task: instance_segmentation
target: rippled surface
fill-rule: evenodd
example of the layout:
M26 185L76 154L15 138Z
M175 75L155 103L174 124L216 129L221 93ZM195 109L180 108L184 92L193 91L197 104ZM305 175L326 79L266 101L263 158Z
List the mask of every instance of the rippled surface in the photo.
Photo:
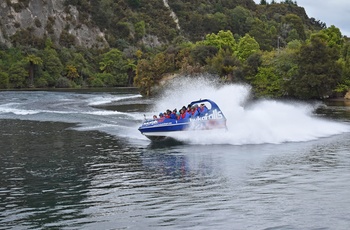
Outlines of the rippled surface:
M65 123L51 121L52 117L43 121L37 121L13 119L0 119L1 148L0 153L0 229L180 229L350 229L350 223L350 141L350 133L345 133L311 141L279 144L239 145L203 145L172 143L153 144L142 139L137 140L130 134L122 136L117 132L110 131L110 126L95 131L83 129L87 126L91 127L93 120L107 121L111 124L120 119L112 120L98 116L79 126ZM347 122L347 107L337 106L326 107L321 115ZM127 122L127 118L123 114L122 118ZM83 116L79 113L73 117Z

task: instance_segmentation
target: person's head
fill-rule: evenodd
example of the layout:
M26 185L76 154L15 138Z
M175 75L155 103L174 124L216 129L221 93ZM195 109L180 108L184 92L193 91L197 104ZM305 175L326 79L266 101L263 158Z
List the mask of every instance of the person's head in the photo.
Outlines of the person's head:
M155 115L153 115L153 119L156 119L158 117Z
M160 112L159 117L163 117L164 116L162 112L161 114Z
M180 112L182 114L186 111L183 109L181 109Z

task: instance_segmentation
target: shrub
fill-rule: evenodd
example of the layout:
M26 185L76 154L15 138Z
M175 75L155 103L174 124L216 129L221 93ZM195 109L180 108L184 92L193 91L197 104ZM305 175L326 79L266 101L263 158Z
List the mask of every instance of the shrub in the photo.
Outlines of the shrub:
M0 73L0 88L5 89L9 87L9 79L8 74L1 72Z
M55 87L60 88L71 88L72 85L71 84L70 80L64 77L59 77L57 81L56 82Z

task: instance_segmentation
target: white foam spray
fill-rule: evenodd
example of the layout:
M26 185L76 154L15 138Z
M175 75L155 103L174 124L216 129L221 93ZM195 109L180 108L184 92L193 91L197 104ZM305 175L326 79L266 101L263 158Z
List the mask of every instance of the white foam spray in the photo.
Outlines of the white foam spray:
M285 102L274 100L262 100L251 102L249 100L251 88L246 85L227 85L221 86L214 80L210 80L203 77L194 79L190 78L172 81L166 88L158 100L153 111L163 112L167 109L178 109L192 101L202 99L210 99L216 102L223 112L226 117L228 130L195 131L176 133L175 137L180 140L195 144L227 144L236 145L253 144L272 143L277 144L287 142L294 142L309 141L350 131L350 127L342 123L323 119L316 117L312 114L316 107L315 105L299 103Z

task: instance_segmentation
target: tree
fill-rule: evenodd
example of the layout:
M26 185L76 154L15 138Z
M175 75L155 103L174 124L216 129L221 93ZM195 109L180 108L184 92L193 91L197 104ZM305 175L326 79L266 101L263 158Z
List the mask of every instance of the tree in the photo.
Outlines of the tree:
M350 42L348 41L346 42L345 42L341 50L341 56L338 62L342 67L342 75L340 83L338 84L336 88L336 92L340 93L344 93L349 91L350 87Z
M9 78L8 74L1 71L0 72L0 87L1 89L5 89L9 87Z
M247 20L252 18L252 13L247 9L242 6L238 6L233 9L234 10L229 10L228 13L228 23L231 30L232 31L236 34L243 36L250 30L250 26L248 23L249 20Z
M127 84L127 75L128 65L127 61L123 58L123 54L120 50L116 49L111 49L110 51L102 55L102 59L100 63L100 69L104 74L108 74L108 76L109 77L105 77L106 82L105 83L110 86L125 85Z
M281 87L282 83L282 78L279 77L275 72L275 68L271 67L259 67L258 73L255 78L253 82L254 90L257 96L267 96L278 97L282 95Z
M253 38L248 34L247 34L239 40L235 54L241 61L245 61L249 56L260 51L260 47L259 45L254 38Z
M34 74L35 66L41 66L43 64L43 60L39 57L33 54L31 54L26 57L26 62L30 63L29 64L29 85L31 88L34 84Z
M127 59L127 72L128 78L127 82L128 86L132 86L134 81L135 72L137 65L136 67L135 60L131 59Z
M249 32L249 35L255 39L259 44L259 45L262 50L266 50L268 51L272 50L271 41L273 37L270 33L269 25L267 23L260 20L256 18L253 18L249 23L251 28Z
M79 77L79 75L76 67L72 65L67 65L66 68L66 75L68 79L73 80Z
M209 67L210 72L217 74L223 78L227 81L237 81L242 79L242 70L240 61L227 49L226 50L222 49L221 49L216 56L209 60L209 64L208 69Z
M46 47L42 53L41 52L40 57L43 61L42 65L43 75L48 84L48 86L55 86L56 82L61 76L61 75L64 70L64 68L57 52L53 47L53 45L52 41L48 39L46 42Z
M213 46L203 45L196 45L191 51L191 56L194 62L199 64L202 66L203 66L207 64L207 60L211 58L218 53L218 48Z
M141 59L138 63L136 70L136 75L134 81L135 84L140 90L143 95L149 96L152 94L151 90L152 86L153 86L157 85L167 71L169 67L169 64L164 53L160 53L156 55L156 56L149 60L145 59Z
M288 24L292 26L290 30L295 29L298 35L301 40L305 40L306 38L306 36L302 19L297 15L293 14L287 14L284 19L284 23Z
M321 30L320 33L327 36L326 38L327 44L330 47L335 47L340 50L342 45L343 45L344 41L341 31L336 27L333 25L329 27L329 28Z
M324 98L332 95L333 91L339 83L341 79L341 67L338 61L339 57L339 53L336 48L327 46L327 36L320 33L311 35L310 42L304 44L301 48L298 57L298 61L299 71L298 76L294 77L290 82L291 88L290 94L300 98Z
M8 70L9 74L8 73L9 78L9 82L11 87L16 88L22 88L26 86L26 81L28 74L25 68L25 63L20 61L18 61L16 62L11 64Z
M221 30L216 34L214 34L214 33L206 35L205 40L198 43L203 43L204 45L217 47L219 49L225 49L229 48L232 52L233 51L236 49L236 41L231 31L225 31Z

